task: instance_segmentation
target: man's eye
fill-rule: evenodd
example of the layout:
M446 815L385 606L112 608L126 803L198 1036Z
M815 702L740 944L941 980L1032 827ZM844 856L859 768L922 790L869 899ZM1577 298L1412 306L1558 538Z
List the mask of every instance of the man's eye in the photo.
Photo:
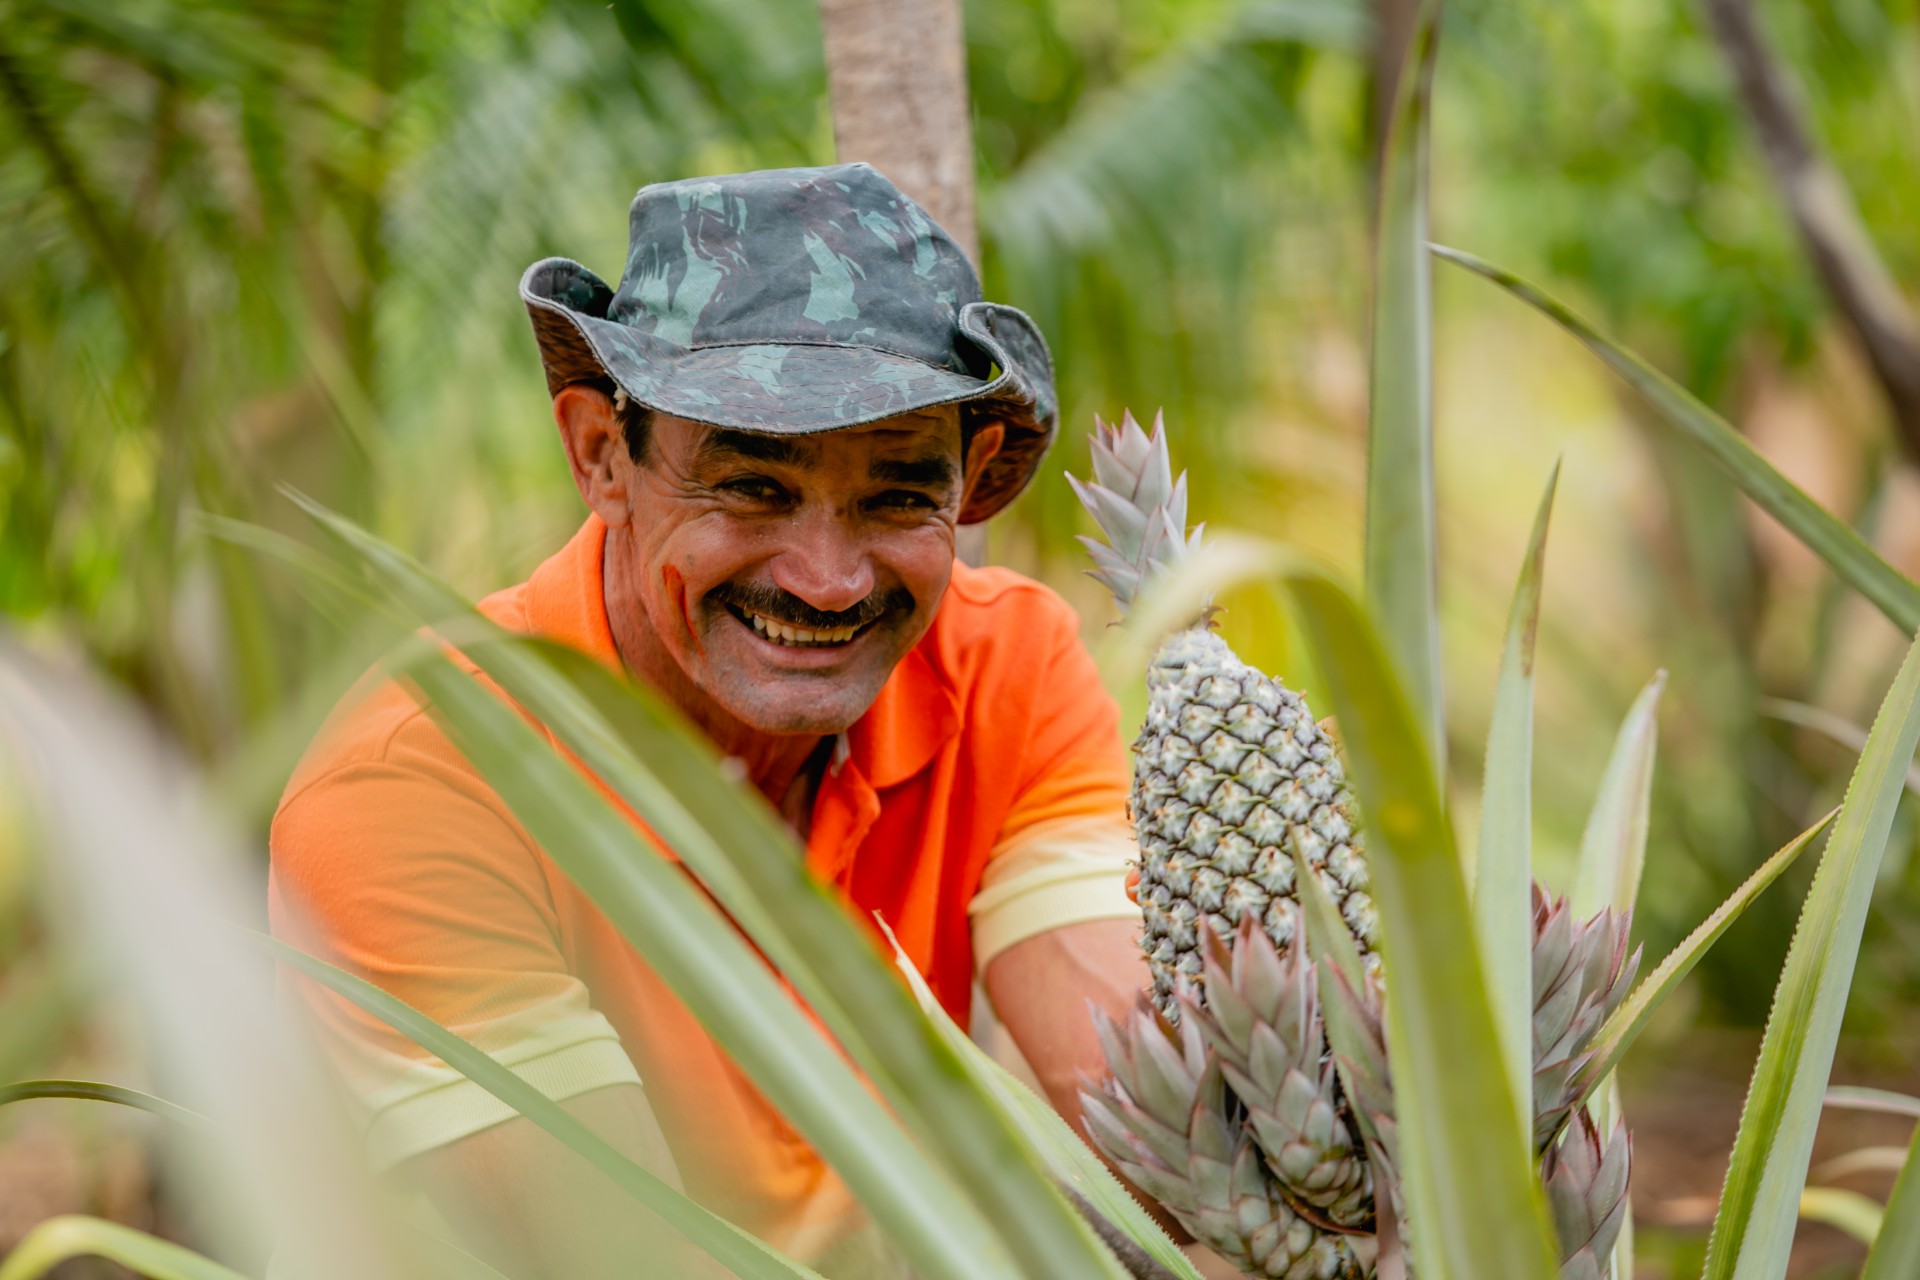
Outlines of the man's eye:
M784 489L775 482L764 477L742 477L724 482L720 487L725 491L753 501L769 502L781 500L785 495Z
M879 509L898 511L925 511L937 509L939 504L929 495L918 491L901 490L883 492L873 500L873 505Z

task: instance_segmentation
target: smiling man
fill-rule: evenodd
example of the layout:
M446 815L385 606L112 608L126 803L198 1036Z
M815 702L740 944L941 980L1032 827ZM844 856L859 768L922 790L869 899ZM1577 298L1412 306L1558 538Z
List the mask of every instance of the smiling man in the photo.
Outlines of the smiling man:
M579 533L525 582L481 604L498 623L576 647L667 696L734 760L805 842L807 865L863 919L877 913L963 1025L977 977L1059 1109L1077 1118L1076 1078L1099 1064L1086 1001L1119 1013L1146 982L1123 878L1134 848L1124 815L1128 761L1072 612L1048 590L1011 572L956 564L956 530L998 512L1028 483L1054 432L1055 396L1045 343L1021 312L983 301L971 265L949 236L870 167L853 165L672 182L643 188L630 211L631 248L618 290L563 258L538 262L522 279L567 459L590 513ZM836 1278L894 1275L898 1267L838 1178L772 1108L590 901L559 871L405 690L377 682L345 700L291 779L271 833L273 926L472 1038L629 1154L768 1241ZM382 1167L401 1166L475 1212L484 1247L514 1276L717 1275L540 1130L344 1001L303 988Z

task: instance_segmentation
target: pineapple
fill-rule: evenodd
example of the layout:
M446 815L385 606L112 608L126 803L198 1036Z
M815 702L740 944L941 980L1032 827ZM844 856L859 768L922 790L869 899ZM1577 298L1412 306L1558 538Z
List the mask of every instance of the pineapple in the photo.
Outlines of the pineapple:
M1095 1019L1110 1073L1081 1091L1089 1137L1123 1175L1158 1200L1195 1236L1251 1276L1287 1280L1372 1280L1389 1253L1404 1276L1409 1224L1401 1188L1375 914L1354 803L1332 744L1298 695L1239 660L1210 628L1208 612L1158 648L1146 673L1151 700L1136 751L1131 810L1140 850L1139 894L1152 987L1125 1023ZM1640 957L1627 948L1629 921L1607 910L1584 923L1535 887L1533 927L1534 1137L1568 1280L1606 1280L1625 1209L1630 1146L1622 1129L1603 1136L1580 1102L1594 1084L1593 1037L1630 988ZM1109 542L1083 539L1124 613L1155 578L1175 571L1201 538L1185 529L1186 476L1173 477L1161 420L1150 437L1128 414L1118 428L1096 423L1093 483L1072 482ZM1324 988L1303 945L1298 868L1325 886L1362 955L1358 989L1336 967ZM1326 1039L1322 995L1341 1004L1345 1026L1362 1028L1359 1057L1336 1064Z
M1203 616L1162 643L1147 669L1150 704L1134 749L1136 762L1130 809L1141 853L1139 895L1155 1000L1164 1014L1177 1018L1176 987L1202 981L1201 928L1227 938L1245 918L1255 919L1278 948L1291 943L1297 891L1288 840L1293 839L1347 921L1364 957L1372 955L1378 925L1350 794L1332 744L1297 693L1239 660ZM1172 572L1201 539L1201 528L1186 532L1186 476L1173 477L1161 418L1150 438L1129 413L1117 428L1098 422L1092 445L1094 483L1068 480L1109 541L1082 538L1099 567L1092 575L1110 589L1123 614L1158 576Z

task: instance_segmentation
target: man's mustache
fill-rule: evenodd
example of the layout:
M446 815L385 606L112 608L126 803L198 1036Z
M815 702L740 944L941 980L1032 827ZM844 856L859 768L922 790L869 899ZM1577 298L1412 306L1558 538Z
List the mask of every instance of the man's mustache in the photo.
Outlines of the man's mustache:
M756 613L783 624L810 630L826 630L864 626L891 612L910 612L917 606L914 597L904 587L896 586L875 592L848 609L829 612L816 609L791 593L769 584L728 582L707 593L709 600L749 614Z

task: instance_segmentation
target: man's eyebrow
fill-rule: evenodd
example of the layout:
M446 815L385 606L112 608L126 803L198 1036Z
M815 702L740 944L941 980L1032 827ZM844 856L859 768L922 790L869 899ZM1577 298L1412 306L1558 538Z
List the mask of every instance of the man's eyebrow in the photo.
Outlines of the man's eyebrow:
M953 461L943 453L911 459L877 459L870 464L869 473L871 479L886 483L901 484L932 489L944 488L952 484L956 473Z
M759 461L797 467L803 462L806 452L798 442L782 436L717 428L712 428L702 439L695 450L694 465L698 467L740 460Z

